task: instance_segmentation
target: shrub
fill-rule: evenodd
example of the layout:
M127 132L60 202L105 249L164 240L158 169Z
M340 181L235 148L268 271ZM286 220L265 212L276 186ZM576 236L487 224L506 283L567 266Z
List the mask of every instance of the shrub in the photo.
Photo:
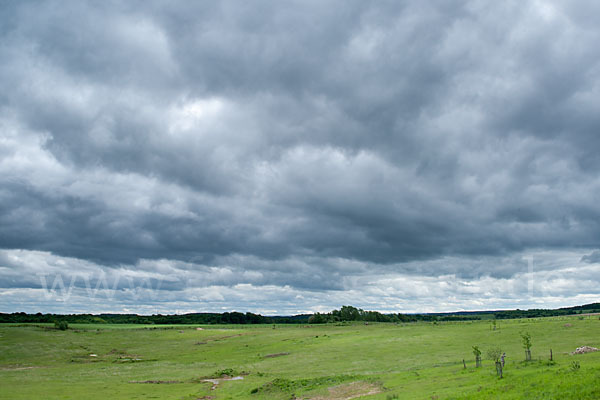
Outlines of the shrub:
M214 378L221 378L227 376L234 377L232 376L238 375L238 372L235 370L231 368L226 368L217 371L211 376Z
M579 371L580 367L580 365L579 361L573 361L570 367L573 372L575 372Z
M68 329L68 324L67 322L63 320L64 321L56 321L55 320L54 325L56 329L64 331Z

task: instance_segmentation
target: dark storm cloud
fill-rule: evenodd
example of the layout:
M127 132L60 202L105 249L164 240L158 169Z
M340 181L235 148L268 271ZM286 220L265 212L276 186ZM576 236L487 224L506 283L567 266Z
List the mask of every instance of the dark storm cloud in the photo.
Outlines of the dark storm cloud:
M596 50L599 30L579 3L513 2L302 2L276 3L117 3L6 2L2 5L0 87L1 138L0 147L0 246L5 249L24 249L90 261L102 267L144 269L139 260L169 260L186 263L176 269L173 289L206 285L265 284L310 289L344 289L347 278L376 272L400 272L428 276L444 274L473 278L489 275L506 278L522 271L521 254L529 250L595 249L600 235L598 134L600 87L600 52ZM232 272L219 277L210 273L211 267ZM16 286L28 285L10 274ZM188 268L200 275L185 275Z
M581 259L582 262L591 263L599 263L600 261L600 251L598 250L596 250L591 253L587 255L584 255Z

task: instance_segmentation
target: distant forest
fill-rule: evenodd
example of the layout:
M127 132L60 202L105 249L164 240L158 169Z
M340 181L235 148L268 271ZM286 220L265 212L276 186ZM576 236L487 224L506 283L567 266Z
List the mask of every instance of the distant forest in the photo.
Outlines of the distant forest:
M556 309L543 309L492 311L483 311L443 313L405 314L384 314L374 311L367 311L351 306L343 306L338 310L334 310L328 313L320 313L289 316L264 316L248 312L202 313L194 313L179 315L159 315L115 314L71 314L67 315L53 314L28 314L23 312L11 313L0 313L0 323L53 323L57 321L65 321L69 323L122 324L308 324L330 323L352 321L405 323L423 321L431 322L444 321L462 321L488 319L506 319L543 317L593 313L600 313L600 302L586 305Z

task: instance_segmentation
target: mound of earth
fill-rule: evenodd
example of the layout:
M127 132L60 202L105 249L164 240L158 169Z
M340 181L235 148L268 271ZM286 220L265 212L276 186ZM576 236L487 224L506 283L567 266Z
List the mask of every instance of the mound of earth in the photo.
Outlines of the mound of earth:
M594 347L586 346L581 346L583 347L579 347L573 352L570 354L582 354L587 353L594 352L598 351L598 349Z

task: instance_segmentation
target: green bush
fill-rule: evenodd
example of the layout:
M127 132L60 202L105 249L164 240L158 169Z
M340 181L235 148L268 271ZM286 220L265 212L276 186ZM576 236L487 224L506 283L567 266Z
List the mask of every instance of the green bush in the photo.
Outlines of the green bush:
M56 329L64 331L68 329L68 323L65 321L56 321L55 320L54 325Z

